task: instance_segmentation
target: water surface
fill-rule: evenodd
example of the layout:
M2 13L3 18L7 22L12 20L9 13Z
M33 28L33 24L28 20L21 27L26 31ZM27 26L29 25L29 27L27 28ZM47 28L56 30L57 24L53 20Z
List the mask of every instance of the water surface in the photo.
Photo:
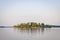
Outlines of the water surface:
M26 29L22 30L24 29L20 29L8 28L0 28L0 40L60 40L60 28L50 28L38 29L30 29L24 30Z

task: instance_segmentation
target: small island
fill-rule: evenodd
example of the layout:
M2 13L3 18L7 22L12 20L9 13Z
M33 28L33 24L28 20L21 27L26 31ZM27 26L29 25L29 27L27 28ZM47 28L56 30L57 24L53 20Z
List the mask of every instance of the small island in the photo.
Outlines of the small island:
M27 23L23 23L12 26L15 28L24 28L22 29L29 28L45 28L49 27L50 29L50 26L43 24L45 23L39 23L33 22L29 22Z

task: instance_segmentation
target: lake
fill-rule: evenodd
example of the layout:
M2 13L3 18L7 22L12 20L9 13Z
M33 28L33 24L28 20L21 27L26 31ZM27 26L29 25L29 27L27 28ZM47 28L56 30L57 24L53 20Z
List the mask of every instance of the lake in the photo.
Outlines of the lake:
M0 40L60 40L60 28L49 28L39 29L41 28L35 29L26 29L28 30L23 29L11 28L0 28Z

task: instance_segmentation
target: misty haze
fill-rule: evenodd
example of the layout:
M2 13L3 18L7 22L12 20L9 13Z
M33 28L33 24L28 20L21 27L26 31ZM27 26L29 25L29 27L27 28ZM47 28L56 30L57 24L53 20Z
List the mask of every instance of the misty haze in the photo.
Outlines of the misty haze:
M60 0L0 0L0 40L60 40Z

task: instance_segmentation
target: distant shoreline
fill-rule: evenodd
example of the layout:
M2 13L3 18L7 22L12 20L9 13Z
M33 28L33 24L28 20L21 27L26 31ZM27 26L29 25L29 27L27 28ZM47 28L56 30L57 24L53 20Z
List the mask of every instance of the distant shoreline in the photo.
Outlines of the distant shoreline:
M0 26L0 28L12 28L14 26Z
M13 26L0 26L0 28L13 28ZM45 26L56 27L60 27L60 26L56 25L43 25Z

